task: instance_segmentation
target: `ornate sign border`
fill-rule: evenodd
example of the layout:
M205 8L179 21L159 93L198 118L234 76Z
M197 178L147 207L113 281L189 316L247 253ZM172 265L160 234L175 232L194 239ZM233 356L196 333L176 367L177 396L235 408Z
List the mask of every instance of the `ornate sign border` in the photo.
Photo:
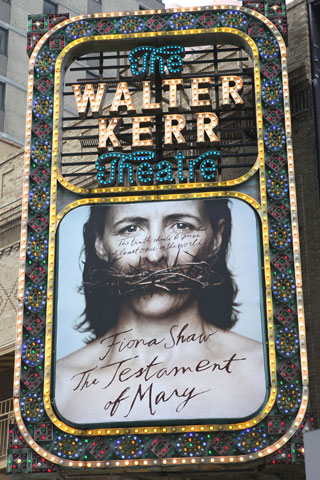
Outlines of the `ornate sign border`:
M298 226L292 145L287 63L285 42L275 25L260 13L244 7L216 6L168 10L84 15L60 22L40 39L31 56L29 70L26 143L23 193L18 317L14 389L14 409L21 438L45 463L47 470L25 467L29 471L53 471L55 465L84 469L97 468L179 466L194 464L241 463L275 454L286 445L299 429L305 415L308 401L308 378ZM269 346L270 396L264 409L254 418L247 422L223 425L149 426L78 431L57 419L50 403L50 387L55 234L58 223L68 210L78 205L96 202L125 202L209 197L228 196L242 198L253 206L261 216L266 288L267 330ZM230 182L132 187L119 187L92 190L76 189L62 178L58 168L59 142L60 75L63 68L63 59L76 47L85 43L162 36L184 36L202 34L223 38L237 38L251 49L254 66L259 154L256 163L246 176ZM257 172L260 176L260 204L234 188ZM56 212L56 191L58 183L77 194L80 198L61 212ZM270 80L280 93L275 100L270 93ZM200 192L203 187L222 187L223 191ZM149 20L156 17L160 28L154 31ZM106 198L84 198L89 194L104 193ZM11 459L8 472L18 467ZM183 193L185 188L194 193Z

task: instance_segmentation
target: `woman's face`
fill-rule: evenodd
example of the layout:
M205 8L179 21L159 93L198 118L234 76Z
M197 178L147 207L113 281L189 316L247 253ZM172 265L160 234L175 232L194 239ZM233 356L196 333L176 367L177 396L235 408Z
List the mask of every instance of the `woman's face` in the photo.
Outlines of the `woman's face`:
M195 261L204 260L216 253L220 246L224 220L220 220L217 232L213 232L209 219L202 201L193 200L185 202L181 201L116 205L108 208L102 237L97 236L95 245L98 257L108 262L113 262L113 266L120 271L127 272L135 268L141 271L157 271L177 264L182 265ZM148 293L139 291L124 297L128 307L135 311L138 315L150 318L163 318L174 313L183 307L190 298L193 293L172 293L155 288Z

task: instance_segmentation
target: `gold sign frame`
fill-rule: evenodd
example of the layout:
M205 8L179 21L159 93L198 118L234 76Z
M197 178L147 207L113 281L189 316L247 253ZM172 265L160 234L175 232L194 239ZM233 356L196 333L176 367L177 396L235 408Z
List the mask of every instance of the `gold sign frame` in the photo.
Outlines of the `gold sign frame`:
M50 206L47 299L43 402L46 413L53 425L63 433L85 437L139 434L145 435L193 432L239 431L256 426L269 414L275 403L278 395L272 288L268 218L268 204L263 127L259 50L255 41L239 29L227 27L196 29L127 34L97 35L82 37L69 43L56 58L52 146L51 191ZM210 198L219 196L243 199L254 208L261 219L266 293L266 318L269 347L270 394L265 406L255 417L245 422L232 424L170 426L166 425L81 430L66 424L57 417L51 405L51 376L54 288L55 238L58 225L65 214L76 206L111 202L133 202L199 198ZM74 49L93 42L126 41L132 39L142 38L146 41L153 38L162 37L197 35L203 34L237 39L251 50L254 67L258 145L258 157L252 169L246 174L234 180L219 182L188 183L177 185L118 187L88 189L76 188L62 177L58 163L60 143L60 101L62 85L61 74L65 62ZM32 106L34 83L34 68L37 57L52 35L74 22L97 18L125 17L128 13L82 15L60 23L42 37L30 58L29 73L25 164L22 209L21 247L19 279L19 298L14 389L14 406L17 424L24 439L31 448L45 459L57 465L84 469L118 467L180 466L193 464L240 463L262 458L275 452L285 445L298 429L304 417L308 401L308 374L302 289L302 285L293 154L286 50L283 38L273 23L261 14L243 7L232 7L234 11L249 15L267 27L277 41L281 60L285 130L287 146L289 197L291 214L293 250L300 352L302 387L301 403L290 428L273 443L255 452L239 455L224 455L201 457L151 459L143 458L103 461L90 461L62 458L44 448L31 437L26 425L20 403L20 388L22 357L26 267L30 185L29 180L32 151ZM258 172L260 176L260 203L240 191L230 189L245 181ZM79 199L59 211L56 210L57 184L79 195ZM196 7L165 11L171 13L184 12L196 12ZM134 16L164 12L160 11L132 12ZM213 189L218 187L227 189L216 191L200 191L209 187ZM226 10L226 6L213 6L212 10ZM85 196L105 193L107 198ZM195 193L184 193L187 188Z

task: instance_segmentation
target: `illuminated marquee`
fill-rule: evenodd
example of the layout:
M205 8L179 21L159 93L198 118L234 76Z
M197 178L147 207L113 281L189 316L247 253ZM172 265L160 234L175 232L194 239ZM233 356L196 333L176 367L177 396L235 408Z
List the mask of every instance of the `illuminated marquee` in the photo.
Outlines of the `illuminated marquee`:
M123 169L127 167L130 171L129 178L129 185L138 183L133 178L133 164L126 162L142 161L137 170L137 179L140 185L153 184L154 178L153 165L145 160L154 160L155 156L152 152L140 153L127 156L120 156L119 177L117 181L115 172L116 164L112 163L109 181L104 178L105 162L114 155L110 154L101 155L95 164L99 172L99 183L110 186L115 184L123 185ZM194 161L189 161L187 178L182 175L185 168L182 155L178 155L177 160L179 176L176 183L193 182L195 177L195 168L199 168L203 179L207 181L214 180L216 167L215 158L220 152L212 151L200 156ZM86 84L82 97L79 85L73 85L77 107L79 114L86 114L90 102L92 114L101 112L102 102L106 87L106 83L99 83L96 95L92 84ZM220 141L213 129L218 126L218 117L213 111L204 111L196 114L196 144L213 144ZM173 146L174 141L182 147L188 144L182 132L186 126L186 120L183 115L177 113L164 115L164 130L163 134L164 146ZM131 147L153 147L153 142L151 132L154 117L149 116L132 117L132 132ZM108 124L105 119L99 117L99 140L98 147L103 148L107 146L108 140L114 148L121 148L121 144L115 133L121 122L121 117L112 117ZM199 85L210 85L211 78L191 78L191 100L190 105L192 110L201 109L209 109L211 105L210 99L199 99L200 95L209 97L209 87L199 89ZM110 108L110 114L117 115L121 107L133 115L136 111L126 82L120 82ZM230 103L230 97L238 104L245 103L237 91L242 90L243 82L239 76L222 76L222 96L224 105ZM160 161L156 166L155 178L157 182L165 184L176 182L171 173L172 167L170 162ZM143 93L142 112L162 111L161 103L151 103L151 94L150 81L142 81ZM183 88L183 79L171 79L162 81L162 87L170 85L170 109L177 108L177 85ZM131 67L134 74L137 69L136 65L132 63ZM151 65L150 74L154 68L155 61ZM168 72L172 74L172 69L168 68ZM148 136L141 140L141 135ZM180 71L183 66L181 61Z
M10 434L11 448L16 440L32 449L30 464L9 453L9 472L54 472L58 466L81 469L141 468L244 463L261 459L276 461L289 449L292 462L291 447L295 450L308 403L308 377L288 85L285 42L274 23L258 12L245 7L214 7L159 11L95 14L62 21L42 36L32 53L29 69L27 124L22 220L21 252L14 402L17 426ZM81 316L69 294L70 272L75 269L83 245L78 238L84 224L88 234L91 227L91 247L86 244L82 285L87 301L92 292L100 288L99 302L108 301L103 310L121 320L130 308L141 321L147 308L154 314L159 296L172 312L172 298L179 298L185 311L190 313L190 304L198 306L188 321L170 323L162 335L144 333L143 337L131 328L98 333L83 354L64 349L71 347L58 339L67 337L65 312ZM210 305L211 292L225 282L217 267L225 233L230 225L245 244L226 239L225 251L243 252L244 270L253 270L258 291L247 294L255 313L253 317L260 330L257 342L242 340L224 324L214 329L204 320L203 305ZM94 52L117 52L128 60L132 72L112 83L100 73L98 81L68 82L78 115L70 124L62 115L65 71L75 57ZM251 368L253 383L261 388L248 403L240 383L234 382L231 393L219 386L220 411L207 383L219 373L229 378L240 364ZM248 72L218 70L216 44L242 48L248 56ZM213 45L215 71L210 73L210 62L201 74L186 72L187 65L195 64L208 45ZM183 365L164 361L166 350L189 347ZM220 345L234 343L235 347L213 357L207 347L219 330ZM246 141L239 144L230 137L238 122ZM207 325L205 333L192 326L197 315ZM222 407L234 396L239 402L224 413ZM249 109L255 112L247 131L243 126ZM248 345L255 345L256 354L247 365ZM82 359L90 357L92 351L96 365L82 365ZM91 268L88 261L93 243L95 263ZM100 376L103 368L112 369L111 377ZM141 360L150 351L154 357ZM226 52L220 63L229 61ZM83 142L76 148L71 141ZM87 145L94 150L84 154ZM101 405L102 390L107 392Z

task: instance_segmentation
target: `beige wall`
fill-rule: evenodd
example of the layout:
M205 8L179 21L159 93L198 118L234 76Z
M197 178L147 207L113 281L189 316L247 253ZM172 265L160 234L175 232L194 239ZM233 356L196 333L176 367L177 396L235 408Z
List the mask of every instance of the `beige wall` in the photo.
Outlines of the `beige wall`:
M15 330L17 306L18 269L21 210L22 175L23 161L23 153L21 150L19 155L10 155L0 161L0 355L7 345L14 343L15 338Z
M13 154L20 150L17 146L10 143L0 138L0 158L3 158L11 154Z
M14 345L16 332L15 323L16 325L17 303L18 277L19 243L18 241L9 247L0 250L0 269L1 273L0 282L0 355L6 351L8 347Z

